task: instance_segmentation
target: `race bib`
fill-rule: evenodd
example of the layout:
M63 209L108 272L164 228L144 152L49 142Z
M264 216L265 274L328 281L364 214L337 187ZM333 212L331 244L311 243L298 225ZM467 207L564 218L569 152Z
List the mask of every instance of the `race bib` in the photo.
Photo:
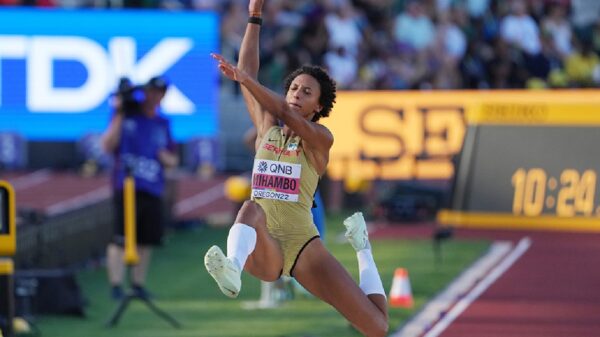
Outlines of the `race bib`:
M294 202L298 201L300 190L301 165L262 159L255 159L253 168L252 185L252 196L258 198L262 198Z

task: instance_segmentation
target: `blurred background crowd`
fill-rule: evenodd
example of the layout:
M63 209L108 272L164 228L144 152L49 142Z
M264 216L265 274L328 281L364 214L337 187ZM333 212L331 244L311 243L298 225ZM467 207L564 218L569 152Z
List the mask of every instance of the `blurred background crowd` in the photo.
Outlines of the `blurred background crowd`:
M594 87L600 85L600 1L596 0L313 0L268 0L265 6L261 53L262 65L260 77L264 84L276 89L289 71L304 63L320 64L328 68L342 89L356 90L451 89L478 89ZM246 24L247 0L0 0L0 4L11 6L21 5L72 8L159 8L167 10L216 10L222 13L221 28L221 52L230 59L235 59Z

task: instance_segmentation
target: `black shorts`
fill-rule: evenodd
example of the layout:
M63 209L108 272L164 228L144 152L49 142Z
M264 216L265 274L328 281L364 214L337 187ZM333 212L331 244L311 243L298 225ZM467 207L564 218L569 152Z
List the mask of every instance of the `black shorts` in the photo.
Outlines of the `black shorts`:
M136 191L136 230L137 244L142 245L154 246L161 245L164 231L163 224L162 199L154 195L141 191ZM125 243L124 236L124 210L123 195L122 191L115 191L113 198L115 212L115 223L113 242L121 246Z

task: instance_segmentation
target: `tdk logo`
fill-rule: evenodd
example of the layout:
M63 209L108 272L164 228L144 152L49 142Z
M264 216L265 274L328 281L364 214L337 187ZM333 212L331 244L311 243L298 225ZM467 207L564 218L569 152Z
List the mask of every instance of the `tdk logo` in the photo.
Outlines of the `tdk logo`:
M109 39L107 49L91 38L79 36L48 36L0 35L0 74L2 73L1 64L2 59L26 59L26 108L32 112L83 113L98 107L114 89L120 77L127 76L137 83L145 83L151 76L164 74L189 52L194 46L193 39L182 37L170 37L162 39L140 58L138 58L136 40L130 37L113 37ZM85 68L87 73L84 83L76 87L56 87L54 64L58 60L77 62ZM177 88L175 81L170 87L162 104L163 111L168 114L192 114L196 108L192 101Z
M169 90L161 105L161 112L169 116L175 141L186 141L195 137L212 138L218 134L219 73L210 53L219 51L219 16L217 12L207 11L174 12L153 10L71 10L0 7L0 131L11 131L33 140L76 140L88 134L104 132L112 114L109 99L123 76L129 77L136 84L145 84L152 76L163 75L170 81Z

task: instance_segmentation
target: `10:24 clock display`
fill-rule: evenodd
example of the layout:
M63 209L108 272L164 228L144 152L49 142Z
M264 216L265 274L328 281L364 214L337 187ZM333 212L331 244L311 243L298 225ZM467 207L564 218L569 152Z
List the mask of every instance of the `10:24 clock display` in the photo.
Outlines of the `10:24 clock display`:
M519 168L512 174L513 198L512 212L516 215L535 216L542 215L544 209L560 217L589 216L600 215L600 207L595 205L595 194L597 178L596 170L588 169L581 172L574 169L564 169L557 178L548 175L543 168Z

